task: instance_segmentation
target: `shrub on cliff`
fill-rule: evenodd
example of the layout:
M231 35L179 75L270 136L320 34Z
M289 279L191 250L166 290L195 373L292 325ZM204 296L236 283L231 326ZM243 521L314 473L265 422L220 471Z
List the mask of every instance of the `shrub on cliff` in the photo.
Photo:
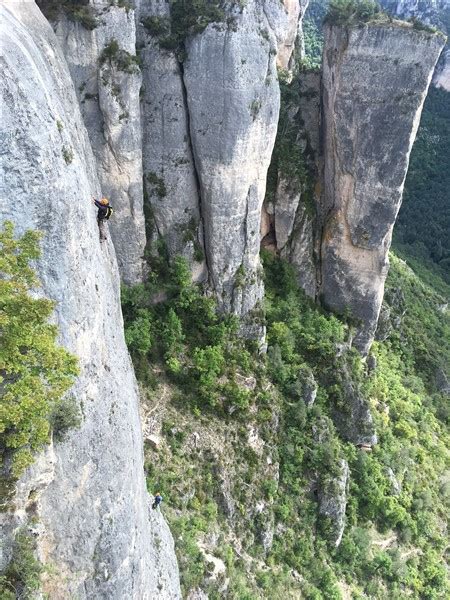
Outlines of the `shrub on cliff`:
M378 3L373 0L331 0L324 22L331 25L355 25L369 22L375 20L380 20L380 18L387 17L382 11Z
M97 19L92 8L89 4L89 0L37 0L37 4L48 20L56 20L62 10L69 20L79 23L88 30L92 30L96 28L98 24Z
M203 32L210 23L225 21L225 13L220 0L172 0L170 3L170 18L158 16L153 16L147 17L142 20L143 25L150 35L157 37L162 48L169 50L178 50L182 49L186 37ZM181 58L183 53L178 53Z
M144 383L149 369L148 357L153 364L161 362L169 378L183 389L185 400L196 410L209 410L214 406L219 411L233 407L243 412L247 409L248 403L246 391L235 379L237 373L244 374L249 370L250 355L238 337L235 319L218 313L215 300L204 295L201 288L191 282L191 271L184 257L177 257L170 266L162 255L152 260L154 270L146 284L132 287L124 287L122 291L122 303L125 325L125 337L133 359L139 380ZM163 289L165 297L163 301L153 304L149 300L155 293L160 294Z
M51 415L71 386L78 371L76 358L56 343L57 327L49 323L55 304L49 299L36 297L35 292L40 284L30 263L40 256L39 242L41 233L27 230L21 238L15 240L13 223L7 221L0 232L0 406L0 432L2 436L0 448L3 458L12 457L11 475L17 478L33 460L32 453L40 448L48 441Z

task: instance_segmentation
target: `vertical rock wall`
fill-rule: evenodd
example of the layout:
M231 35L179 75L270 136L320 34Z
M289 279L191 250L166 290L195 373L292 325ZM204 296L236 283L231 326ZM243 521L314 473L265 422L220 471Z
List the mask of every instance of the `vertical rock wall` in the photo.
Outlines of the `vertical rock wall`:
M97 20L97 26L92 30L86 29L81 23L72 21L61 15L55 25L56 35L65 55L77 93L83 117L95 156L102 194L109 198L115 212L110 222L110 229L117 255L120 273L124 282L131 284L141 281L143 274L143 258L145 243L145 230L143 209L142 154L140 103L141 76L139 66L134 59L136 51L136 38L134 10L113 5L107 0L91 1L93 14ZM117 42L119 50L112 58L102 61L102 52L111 43Z
M393 15L403 19L417 18L422 22L428 25L435 26L446 34L450 34L450 0L381 0L381 5ZM433 78L433 83L436 87L440 87L450 92L450 47L448 43L441 55L435 70Z
M260 278L259 251L259 229L266 177L278 122L279 96L276 66L288 67L302 14L300 1L281 2L277 0L249 1L244 4L230 3L226 8L224 21L210 24L202 31L183 40L181 51L168 49L163 40L172 27L169 4L156 0L141 0L139 7L138 28L143 77L144 176L147 196L155 226L154 239L163 237L171 256L182 253L190 259L196 280L208 279L222 309L244 317L244 334L259 338L264 330L250 316L262 298L263 290Z
M260 302L263 293L259 270L259 234L261 209L265 191L266 176L275 137L279 107L279 93L276 71L276 39L260 4L249 1L244 8L235 11L232 22L215 27L210 26L201 34L188 41L184 73L193 150L200 184L201 207L205 230L205 245L211 283L223 309L245 317Z
M323 75L324 155L325 162L324 197L321 209L322 234L321 255L321 299L326 306L339 312L349 311L358 323L358 332L354 345L365 355L372 342L381 305L388 266L388 255L393 227L400 205L410 152L416 133L423 104L435 65L445 41L441 36L414 30L408 26L369 25L352 29L328 27L325 36Z
M145 487L137 387L124 339L119 297L119 278L113 246L110 241L100 244L94 210L88 199L100 191L95 162L67 67L52 30L33 2L5 2L0 8L2 51L2 182L0 220L10 219L15 223L18 235L28 228L43 230L42 255L37 267L45 295L56 301L56 319L61 333L60 341L79 358L81 373L72 391L82 413L82 427L69 433L63 442L51 445L20 480L14 506L2 516L5 533L5 559L9 556L14 530L30 516L37 517L36 535L39 558L52 569L45 576L44 590L52 600L75 598L82 600L143 600L180 598L177 567L172 538L160 514L149 514L149 500Z
M168 33L170 26L170 7L168 3L157 0L143 0L140 7L138 22L138 41L142 63L143 82L142 107L144 185L146 190L146 200L149 212L150 241L164 240L170 256L182 255L190 261L194 280L199 281L207 279L203 242L203 225L200 212L198 182L193 157L189 126L189 121L182 67L175 53L160 46L160 38L157 34L158 28L143 25L149 20L162 25Z

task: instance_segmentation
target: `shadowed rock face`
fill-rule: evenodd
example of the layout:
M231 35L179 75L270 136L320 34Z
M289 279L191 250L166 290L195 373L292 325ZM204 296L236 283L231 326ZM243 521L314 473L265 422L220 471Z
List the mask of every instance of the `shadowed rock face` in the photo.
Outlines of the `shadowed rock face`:
M55 572L47 576L43 589L55 600L70 598L116 600L166 598L181 598L172 538L159 512L149 516L149 501L145 486L136 382L124 339L119 297L119 277L113 246L109 240L100 245L95 213L87 199L100 192L94 159L68 70L52 30L33 2L4 3L0 9L2 49L2 135L5 141L2 162L4 173L0 218L13 220L20 235L27 228L43 230L42 255L37 267L45 295L56 301L55 320L60 325L60 342L78 357L81 373L72 391L83 415L81 429L73 430L63 442L49 446L19 482L14 508L2 515L6 530L5 560L10 556L11 539L15 529L26 519L26 510L32 508L39 521L37 544L41 561L55 566Z
M325 164L324 195L320 218L323 225L321 251L321 299L326 306L339 312L349 311L358 322L359 332L354 341L355 347L366 355L372 342L381 305L388 266L388 255L393 227L400 205L410 152L416 133L424 100L436 62L445 41L438 36L416 31L411 28L373 25L350 30L334 27L326 29L323 72L324 155Z
M143 256L145 244L145 232L143 206L141 124L139 96L141 85L140 69L132 60L127 68L118 68L117 59L122 51L134 57L136 41L134 11L114 6L107 0L92 2L98 15L98 25L91 31L62 16L55 25L56 34L65 56L77 93L82 113L96 161L102 194L109 198L115 212L109 224L122 279L126 284L134 284L143 280ZM101 56L104 49L114 39L120 47L116 57L101 64Z
M289 126L298 129L296 144L301 150L308 175L309 183L294 184L285 178L282 173L278 173L278 181L275 197L274 217L277 247L282 257L286 258L294 267L297 274L299 284L308 296L315 300L317 292L316 256L318 239L316 218L317 206L320 199L321 186L312 184L318 180L322 169L319 138L320 126L320 74L314 72L300 73L296 84L298 89L297 106L288 108Z
M151 208L152 219L149 224L150 244L163 238L170 256L182 255L190 262L194 280L199 281L206 280L208 276L204 259L203 224L201 219L198 181L193 158L189 126L189 113L187 109L182 67L174 53L160 47L158 37L141 24L150 17L163 19L170 23L170 4L153 0L141 1L137 28L142 64L143 87L141 100L142 112L144 184L146 191L146 201Z

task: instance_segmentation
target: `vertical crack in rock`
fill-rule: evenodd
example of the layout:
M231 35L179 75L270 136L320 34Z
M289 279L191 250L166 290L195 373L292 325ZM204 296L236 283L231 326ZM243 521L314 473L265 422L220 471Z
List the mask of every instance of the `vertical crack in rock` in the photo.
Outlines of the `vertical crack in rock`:
M207 272L210 272L208 265L208 251L206 247L206 242L204 234L204 221L202 207L202 199L201 184L197 167L195 149L192 142L191 121L187 96L187 91L184 76L184 71L183 64L180 62L180 68L183 98L185 113L186 113L188 142L191 155L192 155L192 162L198 198L199 220L200 225L199 227L198 234L204 250L205 261Z
M187 57L184 64L184 79L186 88L192 144L201 191L202 212L205 228L205 246L207 251L210 276L222 310L237 313L245 323L243 333L259 338L263 333L260 327L254 327L250 314L262 297L262 285L259 272L259 232L262 203L268 166L275 136L279 106L279 94L275 69L275 36L266 19L261 3L251 1L239 10L230 9L230 22L210 25L201 33L186 41ZM236 276L241 283L236 291Z
M142 110L144 179L146 191L146 199L156 225L156 230L150 236L150 246L160 238L165 244L170 257L181 255L187 259L191 266L194 281L203 281L208 277L203 248L204 244L200 210L199 185L190 137L189 115L183 78L182 66L173 51L161 48L158 34L146 24L147 20L156 18L165 23L170 23L170 4L149 0L140 4L138 11L138 41L142 63L143 90L141 104Z

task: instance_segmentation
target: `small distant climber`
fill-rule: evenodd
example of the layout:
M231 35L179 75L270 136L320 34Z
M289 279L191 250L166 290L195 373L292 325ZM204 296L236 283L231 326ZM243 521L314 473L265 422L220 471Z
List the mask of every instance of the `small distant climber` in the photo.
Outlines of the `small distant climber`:
M113 213L113 210L109 203L109 201L107 198L103 198L102 197L100 201L93 197L93 202L98 209L97 220L99 228L100 236L100 242L107 239L105 226L106 222L110 218Z
M160 493L158 492L157 492L154 498L154 501L152 505L152 509L156 509L161 503L163 499Z

